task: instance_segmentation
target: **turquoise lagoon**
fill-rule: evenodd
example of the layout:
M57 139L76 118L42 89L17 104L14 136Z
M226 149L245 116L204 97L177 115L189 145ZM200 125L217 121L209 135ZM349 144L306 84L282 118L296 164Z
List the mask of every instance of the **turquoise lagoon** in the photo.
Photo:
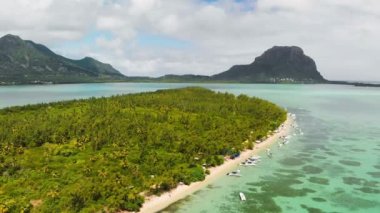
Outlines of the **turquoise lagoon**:
M254 96L266 99L286 108L297 115L297 123L304 134L297 134L290 139L290 143L280 148L275 144L272 148L274 158L270 159L263 154L263 161L256 167L240 168L243 176L239 178L223 176L208 186L163 210L162 212L183 212L188 213L211 212L322 212L355 212L376 213L380 212L380 89L337 85L279 85L257 84L164 84L142 83L107 83L103 84L44 85L30 86L10 86L0 87L0 108L9 106L65 100L149 91L160 89L183 87L193 85L202 86L217 91ZM247 198L245 202L239 201L239 192L244 192Z

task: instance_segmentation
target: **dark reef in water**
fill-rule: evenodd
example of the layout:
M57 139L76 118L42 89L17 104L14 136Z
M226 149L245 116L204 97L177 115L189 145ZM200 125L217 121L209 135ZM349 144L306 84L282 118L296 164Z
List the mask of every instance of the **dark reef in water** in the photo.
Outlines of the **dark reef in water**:
M305 166L301 169L304 171L308 174L318 174L322 172L324 170L322 169L321 168L309 165Z
M344 165L353 166L359 166L362 164L360 162L349 160L340 160L339 162Z

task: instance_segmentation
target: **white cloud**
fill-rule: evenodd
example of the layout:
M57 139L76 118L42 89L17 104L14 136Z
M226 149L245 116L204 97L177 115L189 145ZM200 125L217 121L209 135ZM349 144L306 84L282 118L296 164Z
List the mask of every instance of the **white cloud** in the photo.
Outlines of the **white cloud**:
M4 34L9 33L13 33L36 41L50 44L62 41L80 39L92 26L93 20L97 20L97 13L102 5L100 1L94 0L68 0L64 1L52 0L35 0L31 1L27 0L5 0L0 2L0 33Z
M10 0L0 2L0 33L16 33L26 38L57 47L69 55L87 54L110 63L127 75L149 75L156 76L168 73L214 74L227 69L234 64L250 63L265 50L275 45L297 45L303 48L306 53L315 59L321 73L329 79L380 80L380 73L376 68L380 46L378 40L380 33L380 1L370 0L246 0L237 2L233 0L222 0L210 3L199 0L180 1L176 0L85 0L37 0L33 1L21 0ZM155 35L189 43L191 47L152 46L142 44L137 39L140 34ZM99 36L92 45L88 44L65 48L59 45L70 40L78 41L85 38L88 33L97 30L110 34L112 36Z
M128 8L129 12L132 16L140 16L153 11L155 8L160 6L161 2L162 1L156 0L131 0L130 7Z

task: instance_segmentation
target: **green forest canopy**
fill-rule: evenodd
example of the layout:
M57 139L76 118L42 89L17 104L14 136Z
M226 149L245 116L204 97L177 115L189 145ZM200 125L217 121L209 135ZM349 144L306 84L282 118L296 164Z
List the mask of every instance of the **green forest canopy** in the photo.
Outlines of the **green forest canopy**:
M267 101L242 95L236 96L226 93L217 93L207 89L195 87L185 88L99 98L5 108L0 111L0 212L92 212L100 210L112 211L123 210L138 210L144 202L143 194L158 194L176 187L179 182L187 184L204 179L207 172L201 165L208 167L222 164L225 156L252 147L252 141L266 136L268 131L276 129L286 118L286 111Z

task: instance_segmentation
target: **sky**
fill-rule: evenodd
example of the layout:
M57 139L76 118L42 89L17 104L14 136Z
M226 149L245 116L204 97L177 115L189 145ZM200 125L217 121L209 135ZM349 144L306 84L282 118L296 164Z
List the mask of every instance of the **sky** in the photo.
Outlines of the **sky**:
M160 76L166 74L193 74L212 75L229 69L232 65L252 63L257 56L273 46L300 46L308 56L314 59L321 74L327 79L336 80L380 81L380 73L378 62L380 62L380 0L374 0L63 0L0 0L0 36L7 34L15 34L22 38L44 44L57 53L73 59L78 59L89 56L110 64L127 76Z

